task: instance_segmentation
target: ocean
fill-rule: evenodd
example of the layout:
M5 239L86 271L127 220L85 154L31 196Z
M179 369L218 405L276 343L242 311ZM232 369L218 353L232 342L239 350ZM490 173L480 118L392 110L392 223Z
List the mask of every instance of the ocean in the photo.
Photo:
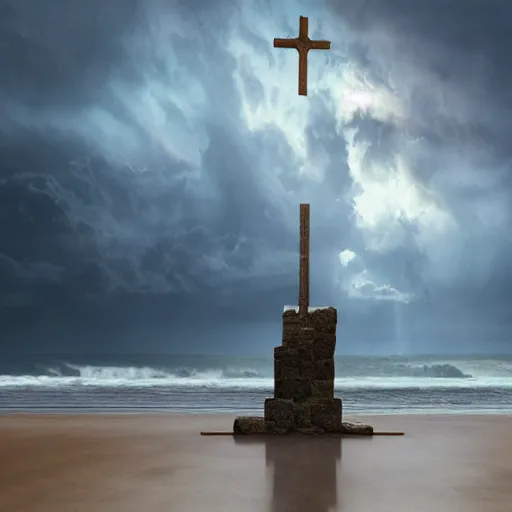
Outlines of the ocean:
M126 411L227 412L238 414L262 414L264 399L273 395L273 362L271 358L219 356L168 356L126 356L120 357L60 356L0 359L0 411L122 412ZM335 394L343 399L344 413L512 413L512 356L495 357L479 356L451 357L441 356L407 357L370 357L336 356Z

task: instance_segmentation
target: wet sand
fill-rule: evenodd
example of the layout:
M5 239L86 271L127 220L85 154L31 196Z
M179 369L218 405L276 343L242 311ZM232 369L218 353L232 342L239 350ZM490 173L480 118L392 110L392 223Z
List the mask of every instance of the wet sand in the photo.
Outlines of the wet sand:
M200 430L229 430L234 419L232 415L53 415L0 415L0 510L12 512L189 512L269 511L280 512L324 512L337 510L345 512L422 512L427 511L504 512L512 509L512 416L379 416L368 419L381 430L406 430L406 437L346 438L201 437Z

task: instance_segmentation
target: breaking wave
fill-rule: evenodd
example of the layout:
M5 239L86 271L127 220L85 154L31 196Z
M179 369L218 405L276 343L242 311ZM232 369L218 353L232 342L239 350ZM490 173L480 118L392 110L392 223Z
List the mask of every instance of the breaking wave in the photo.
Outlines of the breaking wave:
M273 361L258 359L253 366L232 364L229 358L215 360L216 366L203 359L197 366L160 365L80 364L65 362L55 362L44 367L38 364L23 368L19 368L0 374L0 388L89 386L100 387L160 387L271 390L273 386ZM512 388L512 361L486 360L438 361L406 361L395 358L361 358L339 357L337 363L336 388L340 390L349 389L365 389L448 388L501 387Z

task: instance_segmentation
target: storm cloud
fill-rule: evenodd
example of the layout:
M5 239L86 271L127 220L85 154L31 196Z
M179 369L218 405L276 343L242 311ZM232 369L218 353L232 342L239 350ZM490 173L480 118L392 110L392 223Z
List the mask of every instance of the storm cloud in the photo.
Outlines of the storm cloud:
M512 7L499 0L442 0L410 2L401 0L207 2L168 0L57 1L0 0L0 347L4 350L47 351L149 351L266 352L278 342L281 307L297 301L298 203L311 202L312 303L340 308L340 350L354 352L508 351L512 287L511 200L511 83ZM295 37L299 15L309 16L311 37L332 40L330 52L310 51L308 98L297 96L297 52L272 48L273 37Z

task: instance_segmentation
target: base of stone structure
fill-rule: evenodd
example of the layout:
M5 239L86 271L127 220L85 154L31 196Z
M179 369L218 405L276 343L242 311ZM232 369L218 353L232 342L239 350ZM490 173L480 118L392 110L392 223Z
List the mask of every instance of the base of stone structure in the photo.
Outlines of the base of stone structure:
M271 421L267 421L262 417L237 417L234 422L233 431L236 434L248 435L259 434L286 435L294 434L305 435L313 435L332 434L371 435L374 431L373 426L367 424L352 422L341 422L339 430L326 430L322 428L314 426L295 427L288 429L276 427L275 423Z

